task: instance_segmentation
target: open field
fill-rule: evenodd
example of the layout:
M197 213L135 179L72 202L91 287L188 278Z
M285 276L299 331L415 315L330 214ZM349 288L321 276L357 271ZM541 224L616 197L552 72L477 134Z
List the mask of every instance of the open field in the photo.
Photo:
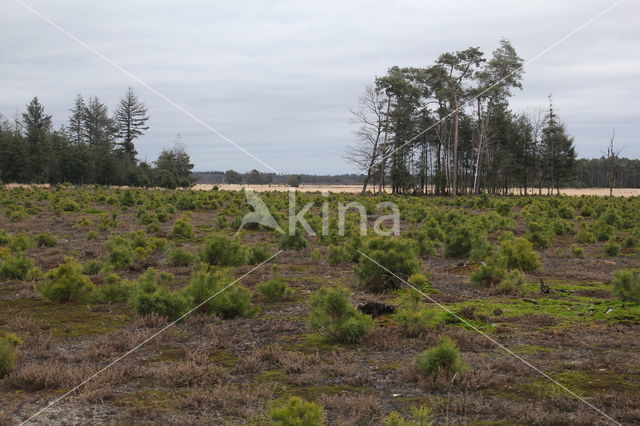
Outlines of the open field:
M0 189L0 337L0 385L0 424L16 424L32 416L52 401L139 344L147 342L32 420L36 424L144 423L151 424L278 424L273 407L295 396L322 407L327 424L382 424L393 411L410 420L413 408L431 408L430 420L438 424L611 424L587 402L622 424L640 424L640 288L617 292L613 279L615 271L639 267L640 231L640 199L584 197L362 197L343 187L301 187L301 191L327 189L337 194L327 197L299 192L296 212L309 202L315 203L305 218L320 235L321 203L329 200L329 235L286 237L259 225L235 234L245 213L251 212L242 192L132 189L58 186ZM358 237L355 209L346 215L346 235L340 236L337 225L337 204L358 201L366 208L369 231L380 214L375 205L382 200L396 203L401 213L401 237ZM416 357L445 337L456 344L464 369L442 363L434 374L417 366ZM342 308L351 322L345 324L322 309L321 288L341 285L351 293L351 305ZM288 207L287 194L264 191L263 200L284 228ZM241 281L155 337L157 331L236 279ZM415 291L358 252L362 251L427 295L413 300ZM541 369L575 396L533 370L514 354ZM509 348L510 355L485 336ZM263 265L259 264L282 249L281 253ZM616 195L638 195L620 189ZM368 306L361 313L350 306Z
M239 191L245 188L249 188L257 192L272 191L287 191L293 189L302 192L320 192L327 191L333 193L350 193L357 194L362 190L362 185L313 185L303 184L297 188L293 188L283 185L259 185L225 184L216 185L208 184L196 184L192 189L199 190L210 190L215 186L222 190ZM575 196L580 196L584 195L591 196L609 196L609 188L564 188L560 190L562 195ZM640 188L614 188L613 195L619 197L627 197L640 196ZM529 189L530 195L536 195L539 191ZM543 189L543 194L546 194L547 190ZM519 193L515 189L514 194Z

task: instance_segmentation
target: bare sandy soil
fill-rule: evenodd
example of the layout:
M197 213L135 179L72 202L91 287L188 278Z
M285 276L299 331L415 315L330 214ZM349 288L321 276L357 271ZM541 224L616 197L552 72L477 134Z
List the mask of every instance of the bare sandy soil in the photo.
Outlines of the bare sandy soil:
M334 193L357 193L361 191L362 186L358 185L301 185L297 188L293 188L285 185L254 185L232 184L221 184L217 185L207 184L197 184L192 188L196 190L211 190L215 185L221 190L240 191L246 188L257 192L270 191L288 191L293 189L304 192L321 192L326 191ZM567 188L559 190L562 195L575 196L589 195L594 196L609 196L609 188ZM624 197L640 196L640 188L618 188L613 191L613 196ZM535 195L538 191L530 189L529 193ZM515 189L514 194L519 193ZM543 194L548 193L544 189Z

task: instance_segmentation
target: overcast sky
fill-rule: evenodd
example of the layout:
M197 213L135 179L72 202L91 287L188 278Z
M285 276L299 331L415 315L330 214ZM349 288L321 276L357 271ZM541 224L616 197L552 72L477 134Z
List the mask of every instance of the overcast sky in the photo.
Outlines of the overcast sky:
M345 147L355 141L349 115L363 89L391 66L429 66L440 53L478 46L489 56L501 37L508 38L526 62L612 4L616 0L458 1L254 1L232 2L208 1L150 1L23 0L27 4L280 172L339 173L356 171L343 158ZM136 142L140 159L154 160L162 149L171 146L179 132L198 170L268 170L265 166L238 150L148 89L86 49L13 0L2 0L0 23L0 112L11 119L36 94L58 125L64 124L76 93L98 97L112 108L131 85L150 110L149 131ZM575 140L579 157L599 156L615 127L617 143L628 157L640 157L640 1L627 0L526 67L522 89L511 102L515 112L547 103L546 98L552 92L556 110Z

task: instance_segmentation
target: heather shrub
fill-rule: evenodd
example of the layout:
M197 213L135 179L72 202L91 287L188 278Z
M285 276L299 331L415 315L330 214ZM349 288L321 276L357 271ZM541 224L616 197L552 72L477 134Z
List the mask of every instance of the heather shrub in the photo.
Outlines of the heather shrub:
M323 407L318 404L304 400L298 397L291 397L287 400L282 400L274 402L268 410L267 415L270 424L278 426L320 426L325 424L325 416Z
M324 287L311 297L309 304L309 324L312 329L318 330L328 338L334 341L345 343L355 343L361 340L373 327L373 319L357 310L351 303L351 295L349 289L339 286L334 287Z
M56 237L51 235L47 233L43 233L36 236L35 240L38 247L53 247L57 245L58 243Z
M401 285L401 280L405 280L411 275L419 271L420 267L420 260L416 251L414 241L402 238L382 237L374 237L366 242L362 250L370 259L365 256L360 256L358 265L356 267L356 273L365 289L375 292L380 292L391 289L395 289Z
M20 280L25 279L30 269L32 268L33 264L29 258L22 254L3 257L0 261L0 277L7 279L13 279Z
M442 375L449 376L464 372L467 368L460 357L459 350L455 342L449 338L445 337L441 337L438 341L437 345L422 352L417 355L415 362L418 372L426 378Z
M79 262L72 258L66 258L64 263L46 273L45 280L39 283L36 287L37 291L45 298L51 301L61 303L73 301L74 302L83 301L88 294L95 288L88 276L83 273L83 267Z
M89 231L87 234L87 240L95 240L99 239L99 233L95 231Z
M199 251L199 259L210 265L221 266L240 266L246 264L248 259L247 249L243 245L237 241L223 236L213 236L206 239Z
M185 249L181 248L177 248L169 252L168 256L169 264L172 266L188 266L192 264L195 257L192 253Z
M293 294L293 291L283 279L275 276L262 283L258 284L257 289L264 298L269 301L277 301L285 299L289 297Z
M638 303L640 303L640 269L633 269L625 269L614 272L614 276L612 283L614 291L618 298L624 301L628 301Z
M255 309L250 301L251 297L251 292L245 288L234 284L234 278L228 271L220 270L210 272L202 270L194 274L189 285L181 292L189 301L192 307L196 307L206 301L203 305L198 308L198 311L211 315L215 315L222 318L230 318L250 315L254 313Z
M177 292L173 292L166 286L174 277L170 274L159 272L151 267L132 284L131 295L129 299L129 305L140 315L156 314L174 321L186 312L188 308L188 299L182 294Z
M539 254L535 251L531 242L523 238L514 238L510 239L504 239L500 245L498 255L504 258L507 269L519 269L526 272L531 272L537 270L541 265Z

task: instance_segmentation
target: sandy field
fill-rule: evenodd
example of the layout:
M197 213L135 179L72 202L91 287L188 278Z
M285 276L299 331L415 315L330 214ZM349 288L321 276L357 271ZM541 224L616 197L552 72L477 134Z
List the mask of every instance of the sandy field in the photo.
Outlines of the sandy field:
M305 192L320 192L327 191L333 193L358 193L362 190L360 185L301 185L297 188L290 187L286 185L255 185L233 184L196 184L190 189L199 190L210 190L216 185L220 190L235 191L241 191L245 188L250 189L256 192L273 191L283 192L284 191L295 190ZM560 190L562 195L575 196L589 195L594 196L609 196L609 188L566 188ZM613 196L626 197L640 196L640 188L618 188L613 191ZM7 189L35 186L37 187L48 188L50 184L24 184L10 183L3 186ZM532 195L537 195L537 189L533 189L528 191ZM513 189L512 194L522 194L517 189ZM543 195L547 194L546 189L543 189ZM390 192L390 188L387 188L387 192Z
M334 193L357 193L361 191L361 186L357 185L301 185L297 188L292 188L285 185L256 185L224 184L217 185L207 184L197 184L192 188L198 190L211 190L215 185L221 190L239 191L248 188L257 192L270 191L287 191L291 189L306 192L315 192L328 191ZM591 195L596 196L609 196L609 188L567 188L560 190L561 194L571 196ZM640 196L640 188L620 188L613 191L613 195L625 197ZM530 190L530 194L535 194L537 191ZM546 194L546 190L543 190L543 194ZM514 193L518 192L514 189Z

